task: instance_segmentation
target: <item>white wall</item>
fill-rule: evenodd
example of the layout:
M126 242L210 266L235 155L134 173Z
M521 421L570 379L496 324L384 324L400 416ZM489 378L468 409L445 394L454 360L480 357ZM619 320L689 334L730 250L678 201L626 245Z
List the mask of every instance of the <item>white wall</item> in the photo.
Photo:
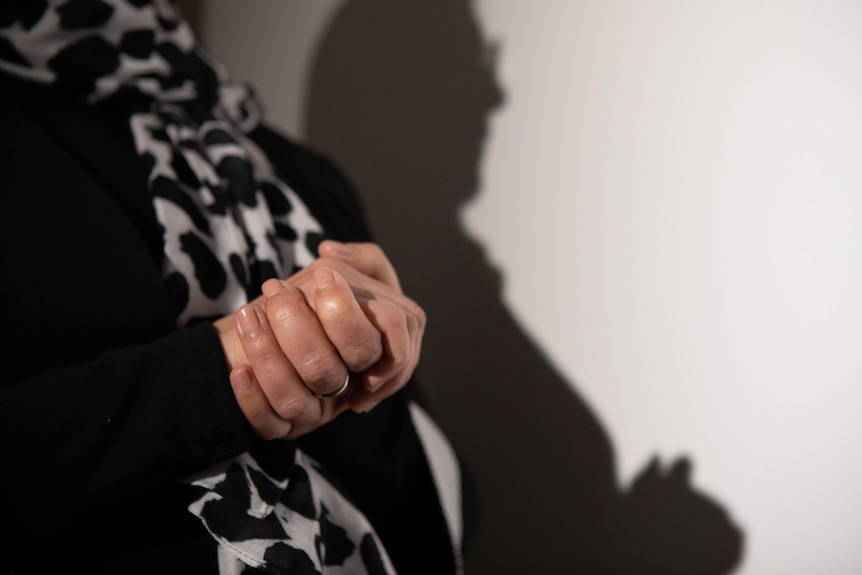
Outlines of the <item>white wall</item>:
M696 484L727 506L746 535L745 559L739 573L765 575L862 573L862 447L862 193L862 3L821 0L695 1L478 0L477 13L488 38L501 45L498 73L507 104L494 116L482 168L482 191L462 214L465 230L482 244L505 278L503 297L510 310L591 405L613 438L620 482L627 482L652 454L694 456ZM254 2L255 14L239 15L238 3L208 1L201 33L235 74L256 83L275 123L301 137L305 78L316 37L343 2Z
M315 0L311 2L272 0L252 0L245 2L233 2L229 0L199 0L196 15L199 35L205 44L225 65L231 74L252 84L264 106L268 121L294 135L299 135L301 131L305 86L318 37L329 18L345 0Z
M506 301L561 368L576 379L615 437L622 476L629 477L651 452L697 454L697 482L731 507L748 535L747 574L862 573L862 493L862 224L862 4L855 2L797 1L661 2L608 1L596 2L483 0L479 10L490 35L502 42L502 77L510 100L496 121L484 169L484 189L464 220L507 274ZM528 236L509 234L509 222L527 221ZM523 213L525 195L531 200L529 213Z

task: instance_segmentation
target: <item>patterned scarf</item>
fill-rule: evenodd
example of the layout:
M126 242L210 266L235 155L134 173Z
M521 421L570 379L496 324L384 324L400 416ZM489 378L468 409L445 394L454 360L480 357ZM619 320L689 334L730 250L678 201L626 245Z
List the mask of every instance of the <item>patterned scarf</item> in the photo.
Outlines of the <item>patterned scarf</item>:
M281 180L259 148L246 135L260 123L260 110L247 86L228 81L219 64L200 47L189 27L179 18L172 0L5 0L0 12L0 71L51 87L99 106L120 100L133 109L129 123L139 157L148 171L148 186L164 240L164 277L176 307L179 326L226 315L256 295L264 279L289 275L312 261L323 231L291 188ZM246 453L187 479L200 490L200 497L189 507L219 544L219 568L224 575L244 572L387 574L395 572L385 550L367 519L318 472L318 463L291 446L280 451L281 460ZM411 414L442 499L460 572L460 476L452 449L426 413L412 403Z
M138 154L149 171L148 184L159 223L164 227L165 276L180 325L228 314L256 294L264 279L286 275L311 262L322 231L293 191L279 179L262 153L246 136L260 121L260 109L246 85L227 81L218 63L197 46L190 28L178 18L171 2L78 0L45 4L16 18L6 17L0 44L0 68L18 76L49 85L95 104L119 98L134 104L131 128Z

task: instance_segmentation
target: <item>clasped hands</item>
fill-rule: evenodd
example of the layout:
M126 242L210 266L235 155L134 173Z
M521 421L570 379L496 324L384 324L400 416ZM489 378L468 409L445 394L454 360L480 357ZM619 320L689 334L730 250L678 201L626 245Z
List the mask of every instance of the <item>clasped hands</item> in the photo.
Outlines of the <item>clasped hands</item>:
M345 244L328 240L320 243L318 260L284 280L268 280L262 287L263 295L231 314L216 321L214 325L221 341L230 375L230 382L241 411L256 433L266 439L294 439L327 423L346 410L365 412L403 387L412 374L418 361L426 320L423 310L402 292L396 272L380 247L370 243ZM351 381L348 392L335 398L322 397L338 391L349 376Z

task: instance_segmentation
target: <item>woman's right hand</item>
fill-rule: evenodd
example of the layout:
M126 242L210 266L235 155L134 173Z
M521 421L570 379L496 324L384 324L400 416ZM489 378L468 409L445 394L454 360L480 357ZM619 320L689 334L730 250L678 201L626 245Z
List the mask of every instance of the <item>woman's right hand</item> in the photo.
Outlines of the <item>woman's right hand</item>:
M321 258L284 281L270 280L263 285L264 297L244 306L234 315L216 322L231 372L231 382L241 410L258 434L266 438L295 438L329 422L346 409L367 411L402 387L417 365L426 319L421 308L402 293L396 273L380 248L373 244L343 244L326 240L320 247ZM341 388L349 373L351 378L349 393L336 398L323 397Z

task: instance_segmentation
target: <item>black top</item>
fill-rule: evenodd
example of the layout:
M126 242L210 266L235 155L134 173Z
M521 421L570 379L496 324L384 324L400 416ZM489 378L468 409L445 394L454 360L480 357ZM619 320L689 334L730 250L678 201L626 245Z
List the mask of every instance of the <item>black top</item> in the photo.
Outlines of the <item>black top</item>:
M127 114L120 108L97 108L0 74L0 185L6 207L2 228L3 376L0 388L0 500L5 537L1 539L3 572L45 572L79 567L89 572L215 573L215 545L198 520L186 510L190 493L180 479L214 461L238 455L258 440L248 429L233 396L217 335L209 323L177 330L162 280L160 232L130 134ZM454 567L448 536L430 475L407 411L407 397L418 399L414 382L366 415L348 414L297 441L300 447L323 464L330 479L369 517L400 573L453 573ZM264 127L251 135L333 239L364 242L370 238L356 194L341 173L325 159Z

